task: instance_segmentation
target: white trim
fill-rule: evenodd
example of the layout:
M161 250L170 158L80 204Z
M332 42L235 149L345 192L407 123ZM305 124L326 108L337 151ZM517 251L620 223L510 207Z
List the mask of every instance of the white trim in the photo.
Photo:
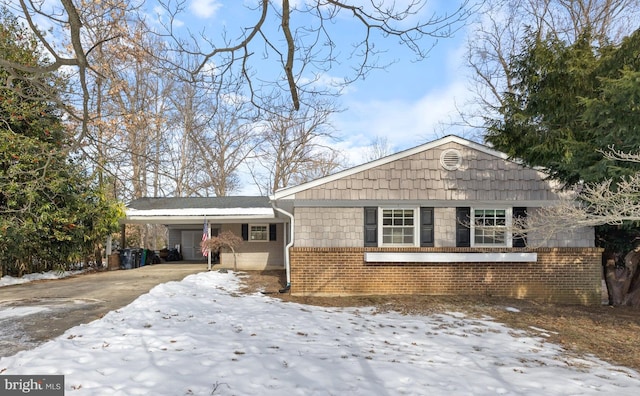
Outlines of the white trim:
M401 263L407 262L428 263L444 263L467 262L537 262L537 253L516 252L510 253L439 253L417 252L365 252L364 257L364 262L378 262Z
M449 143L456 143L501 159L516 162L509 159L508 155L490 148L484 145L461 138L453 135L449 135L440 139L385 157L321 178L297 186L281 189L270 196L270 200L289 199L295 199L295 194L321 185L327 183L370 169L431 149Z
M166 217L179 216L183 217L196 216L267 216L269 215L274 216L273 208L192 208L170 209L162 209L144 210L132 209L126 209L126 215L133 217Z
M120 223L133 224L191 224L202 223L204 217L205 218L216 223L259 222L273 222L275 219L275 214L272 208L186 208L182 209L166 209L144 210L128 209L125 211L126 217L120 220Z
M395 207L379 206L378 209L377 229L378 237L378 247L420 247L420 236L419 232L420 228L420 212L419 207ZM413 244L393 243L385 244L383 240L383 232L385 227L383 223L383 218L384 210L412 210L414 223L412 227L413 229Z
M491 206L483 206L471 207L470 222L470 231L471 247L512 247L512 233L508 231L511 230L512 220L513 215L512 206L506 207L502 207L493 205ZM498 244L479 244L475 242L475 234L476 230L475 219L475 210L505 210L505 224L504 228L505 236L505 243L500 245Z

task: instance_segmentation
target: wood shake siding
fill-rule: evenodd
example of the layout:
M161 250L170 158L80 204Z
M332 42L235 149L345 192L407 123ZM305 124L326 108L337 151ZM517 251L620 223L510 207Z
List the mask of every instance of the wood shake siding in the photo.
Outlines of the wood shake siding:
M363 253L380 251L417 252L477 252L481 250L470 248L403 248L389 249L367 248L293 248L291 252L292 265L291 274L291 294L302 296L326 296L408 294L431 295L482 295L565 303L596 305L601 303L601 248L543 248L523 251L535 251L538 257L537 262L515 263L508 262L490 263L463 262L459 263L365 263ZM500 251L495 249L485 249L492 252Z
M362 208L312 208L302 207L295 210L295 222L297 226L295 230L295 246L306 247L314 246L319 247L351 247L363 245L363 225L364 217Z
M296 194L296 199L303 200L469 200L491 201L500 200L517 201L558 199L540 172L519 165L452 142L433 149L421 152L404 158L302 191ZM445 170L440 163L440 153L449 148L459 149L463 158L460 168L454 171Z

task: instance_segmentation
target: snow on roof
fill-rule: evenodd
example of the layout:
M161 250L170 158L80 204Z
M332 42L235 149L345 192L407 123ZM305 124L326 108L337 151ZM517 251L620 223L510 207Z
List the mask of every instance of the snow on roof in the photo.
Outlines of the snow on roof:
M240 220L263 219L275 219L275 214L270 204L268 197L244 196L230 197L193 197L143 198L132 201L127 206L125 223L152 223L175 224L192 224L203 221L203 218L213 219L217 221L232 222Z
M149 217L166 216L193 217L216 216L262 216L273 215L273 208L257 208L195 208L173 209L155 209L147 210L127 209L126 211L127 217Z

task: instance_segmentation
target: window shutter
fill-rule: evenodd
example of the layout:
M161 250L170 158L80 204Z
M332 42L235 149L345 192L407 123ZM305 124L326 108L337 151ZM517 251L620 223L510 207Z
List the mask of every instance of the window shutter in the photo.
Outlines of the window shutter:
M276 241L277 237L277 229L276 224L269 224L269 240L272 241Z
M420 221L421 225L420 230L420 247L434 247L434 208L430 207L420 207Z
M364 207L364 247L377 247L377 207Z
M471 235L470 230L470 220L471 209L468 207L457 207L456 210L456 247L470 247L471 245L470 239Z
M244 241L248 241L249 237L249 229L248 224L241 224L241 230L242 238Z
M512 247L526 247L527 235L523 234L524 235L513 235L512 240ZM523 219L527 217L527 207L513 207L513 219Z

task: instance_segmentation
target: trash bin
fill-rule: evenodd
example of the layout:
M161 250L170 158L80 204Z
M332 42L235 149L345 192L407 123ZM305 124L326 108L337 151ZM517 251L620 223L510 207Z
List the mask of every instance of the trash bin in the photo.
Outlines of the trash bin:
M141 266L142 249L131 249L132 253L132 268L137 268Z
M108 270L118 270L120 267L120 258L119 254L115 253L114 254L110 254L108 257Z
M133 267L133 253L132 249L121 249L120 252L120 268L123 269L132 269Z
M148 252L148 250L146 249L142 249L141 253L141 257L140 261L139 266L143 266L147 264Z

